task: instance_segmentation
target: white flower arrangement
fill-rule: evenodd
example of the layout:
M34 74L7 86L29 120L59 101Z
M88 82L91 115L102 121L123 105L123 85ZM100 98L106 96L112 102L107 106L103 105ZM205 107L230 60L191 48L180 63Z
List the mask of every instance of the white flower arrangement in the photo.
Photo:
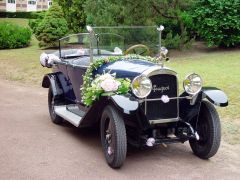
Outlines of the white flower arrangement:
M116 94L125 94L128 92L130 84L130 80L126 78L127 79L120 78L116 78L116 74L105 73L101 75L97 75L95 79L92 81L91 86L92 87L88 87L88 89L87 98L86 96L84 97L85 103L88 102L87 106L88 105L92 105L90 104L101 96L110 96Z
M46 54L44 51L40 56L40 64L44 67L53 67L51 66L55 63L53 62L59 61L57 62L61 61L58 56L57 56L54 54Z
M110 74L110 72L102 74L103 75L97 75L95 78L93 75L93 71L97 69L103 65L104 64L116 61L123 60L130 60L139 59L156 63L158 62L157 58L146 57L138 55L128 55L124 56L114 56L105 58L100 58L94 62L90 64L84 76L83 77L83 84L81 88L82 94L82 102L87 106L92 105L93 102L97 100L102 96L111 96L115 94L126 94L129 92L131 80L127 78L116 78L116 74Z

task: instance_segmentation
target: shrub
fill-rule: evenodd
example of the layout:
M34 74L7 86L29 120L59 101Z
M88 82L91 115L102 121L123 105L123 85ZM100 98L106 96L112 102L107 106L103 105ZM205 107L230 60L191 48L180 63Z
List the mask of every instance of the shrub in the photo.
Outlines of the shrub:
M57 3L53 3L53 4L46 14L43 20L41 21L35 22L35 25L32 24L31 26L33 27L36 38L39 40L39 46L42 47L56 47L58 44L58 39L59 39L68 33L68 30L67 23L63 16L63 13L60 7Z
M86 23L86 16L84 10L84 4L86 0L70 0L72 1L66 0L56 0L61 7L63 11L65 17L67 21L69 29L74 32L77 33L81 32L85 27Z
M174 36L173 35L171 30L166 36L165 40L164 38L163 41L163 45L170 49L175 49L179 48L180 44L180 36L178 34Z
M28 24L34 34L36 33L37 28L39 25L43 20L44 19L39 18L37 19L29 19L29 20Z
M46 11L41 11L37 12L31 12L35 15L32 17L36 17L33 19L29 19L28 24L31 29L32 29L33 33L35 33L37 28L44 18L46 14Z
M193 18L196 30L201 38L205 39L209 46L222 46L227 47L232 46L236 46L240 44L240 5L239 0L220 0L216 1L212 0L200 0L198 5L196 7L193 14Z
M42 17L44 17L44 16L46 12L46 11L30 12L10 12L0 11L0 18L21 18L34 19Z
M170 49L189 49L194 41L194 38L191 39L188 35L186 30L185 29L181 37L179 34L173 35L172 31L169 32L163 40L163 45Z
M31 38L31 32L29 28L22 27L18 25L5 22L1 23L0 24L0 49L17 48L25 47L29 45Z

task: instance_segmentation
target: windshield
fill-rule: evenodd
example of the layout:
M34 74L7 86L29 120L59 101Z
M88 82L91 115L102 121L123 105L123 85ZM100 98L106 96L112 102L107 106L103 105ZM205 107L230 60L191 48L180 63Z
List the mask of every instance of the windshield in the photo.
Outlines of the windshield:
M115 27L92 27L92 33L83 33L71 35L60 39L60 57L66 58L70 57L83 56L113 56L131 54L136 54L150 56L154 56L158 53L159 49L159 33L156 26L125 26L121 27L117 26Z
M93 31L94 31L97 42L93 45L94 50L95 48L100 50L98 53L104 55L105 52L101 50L105 50L119 54L123 55L124 54L131 54L150 55L154 55L158 52L159 34L159 33L156 26L126 26L120 27L116 26L118 27L93 27Z

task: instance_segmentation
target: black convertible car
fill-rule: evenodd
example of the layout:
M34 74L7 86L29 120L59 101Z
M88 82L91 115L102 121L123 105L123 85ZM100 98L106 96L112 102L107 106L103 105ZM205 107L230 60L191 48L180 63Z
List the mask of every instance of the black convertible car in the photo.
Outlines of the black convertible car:
M202 87L202 79L198 74L194 73L187 75L183 82L183 92L179 93L179 85L177 73L164 65L164 61L168 60L167 54L168 50L161 46L161 34L164 27L149 26L145 27L93 27L87 26L88 33L73 34L59 40L59 51L49 54L43 53L40 58L42 66L54 69L52 73L45 75L42 82L42 87L49 88L48 95L48 102L50 117L54 123L59 124L65 120L77 127L100 126L101 142L107 163L113 168L118 168L122 166L126 157L127 145L138 147L148 146L149 147L161 144L174 143L189 141L191 147L195 155L203 159L207 159L215 155L220 145L221 135L220 119L214 105L223 107L228 105L227 97L224 92L214 87Z

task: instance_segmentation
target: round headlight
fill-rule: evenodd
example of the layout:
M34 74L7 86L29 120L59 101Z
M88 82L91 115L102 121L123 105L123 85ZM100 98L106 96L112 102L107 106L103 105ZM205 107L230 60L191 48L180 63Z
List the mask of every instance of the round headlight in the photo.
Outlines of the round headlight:
M131 88L134 95L139 98L143 98L147 97L150 93L152 89L152 83L150 79L148 77L144 76L138 76L134 78L131 84Z
M202 87L202 81L201 77L197 74L193 73L193 74L188 75L183 82L183 85L184 89L188 94L193 95L197 94L201 89Z

